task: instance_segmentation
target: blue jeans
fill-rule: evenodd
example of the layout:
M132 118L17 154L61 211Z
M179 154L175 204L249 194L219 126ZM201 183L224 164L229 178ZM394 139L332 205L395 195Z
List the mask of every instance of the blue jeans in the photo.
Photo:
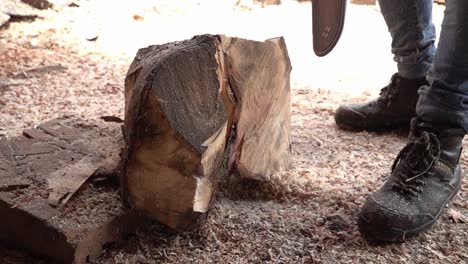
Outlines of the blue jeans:
M397 63L399 75L406 78L418 78L426 76L430 86L422 86L419 91L419 99L416 109L418 117L425 121L444 126L461 127L468 133L468 0L447 0L445 13L437 50L435 48L435 30L432 21L432 0L379 0L381 10L392 37L392 52Z

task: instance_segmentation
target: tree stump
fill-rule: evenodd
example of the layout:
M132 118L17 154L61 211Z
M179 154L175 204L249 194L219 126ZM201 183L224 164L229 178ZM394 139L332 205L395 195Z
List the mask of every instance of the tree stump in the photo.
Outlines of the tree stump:
M118 177L119 155L122 144L120 123L108 122L101 120L81 120L69 117L64 117L41 124L37 128L24 131L23 135L11 138L0 137L0 214L2 219L0 223L0 242L11 247L26 249L35 254L48 257L60 263L84 263L89 256L98 256L104 244L113 240L132 225L134 217L124 214L116 188L94 188L85 182L92 176L109 176Z
M125 82L125 149L121 184L124 200L132 207L174 229L181 230L195 227L202 222L216 194L219 174L226 174L229 168L238 170L241 176L258 179L267 179L273 172L290 168L290 91L289 76L291 67L284 40L280 38L259 42L221 36L204 35L195 37L190 40L149 47L139 50L127 74Z

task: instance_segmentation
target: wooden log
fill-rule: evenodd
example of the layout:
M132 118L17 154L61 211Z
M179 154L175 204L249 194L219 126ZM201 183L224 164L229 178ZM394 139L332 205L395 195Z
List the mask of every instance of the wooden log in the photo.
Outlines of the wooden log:
M174 229L181 230L195 227L202 222L216 194L219 175L226 173L227 167L222 165L230 138L234 137L231 152L231 167L240 169L241 175L258 179L267 177L276 170L287 169L290 164L289 136L290 106L289 75L291 68L283 38L259 42L204 34L190 40L145 48L139 51L128 72L125 83L125 139L126 145L123 164L122 189L124 200L132 207Z
M92 176L109 176L118 177L119 155L122 144L120 124L101 120L81 120L69 117L64 117L47 122L34 129L25 130L23 135L11 138L0 137L0 214L2 219L0 223L0 242L7 246L25 249L35 254L48 257L60 263L84 263L89 256L98 256L103 244L116 237L122 232L117 230L127 230L122 226L130 226L133 218L125 215L118 196L118 191L114 188L93 188L91 184L83 184ZM115 219L115 215L124 215Z

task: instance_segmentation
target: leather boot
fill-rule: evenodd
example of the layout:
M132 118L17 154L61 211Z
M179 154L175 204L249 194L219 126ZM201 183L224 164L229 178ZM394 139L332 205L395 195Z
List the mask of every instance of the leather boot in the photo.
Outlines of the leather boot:
M404 147L395 159L390 177L382 188L369 197L358 216L358 226L361 233L371 241L380 242L401 242L429 229L441 215L444 209L460 189L462 174L460 165L458 164L462 149L462 140L465 134L464 130L456 128L438 128L414 119L412 120L409 143Z
M418 89L422 86L428 84L425 78L415 79L406 79L395 73L391 79L390 83L382 89L378 98L366 103L357 103L339 106L335 114L335 121L338 127L344 130L357 131L368 130L366 131L383 132L398 128L409 128L411 118L416 116L415 110L418 99Z

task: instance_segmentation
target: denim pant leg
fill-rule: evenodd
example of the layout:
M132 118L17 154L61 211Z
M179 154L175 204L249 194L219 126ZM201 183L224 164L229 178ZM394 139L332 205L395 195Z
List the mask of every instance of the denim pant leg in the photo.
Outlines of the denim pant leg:
M398 72L400 76L411 79L425 77L431 66L436 49L434 44L436 36L435 28L432 22L432 0L379 0L380 8L386 22L389 31L392 37L392 52L394 55L394 59L397 63L398 67Z
M436 55L434 59L434 64L428 74L429 87L422 87L419 91L420 97L417 106L417 115L425 121L446 126L454 126L462 128L468 133L468 0L448 0L446 3L446 8Z

